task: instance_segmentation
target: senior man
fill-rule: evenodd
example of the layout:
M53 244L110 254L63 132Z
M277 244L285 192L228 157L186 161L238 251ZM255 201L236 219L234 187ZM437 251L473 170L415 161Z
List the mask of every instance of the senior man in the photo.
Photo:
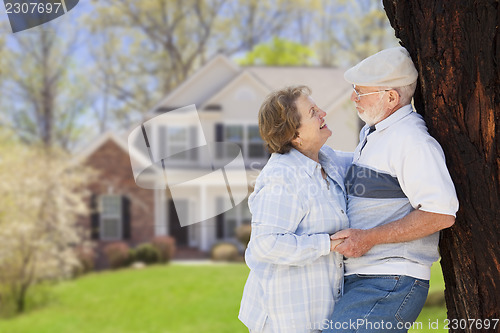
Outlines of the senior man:
M360 134L360 142L354 153L353 163L345 180L348 197L347 211L351 229L343 230L333 235L331 239L344 239L335 249L345 256L345 278L344 295L336 306L333 315L324 332L406 332L418 316L425 302L428 292L431 264L439 258L438 247L439 231L454 224L458 203L453 183L447 169L443 152L438 142L429 135L424 121L420 115L414 111L410 103L415 90L418 73L406 49L399 47L384 50L367 58L346 72L343 77L354 86L351 99L355 104L360 118L366 123Z

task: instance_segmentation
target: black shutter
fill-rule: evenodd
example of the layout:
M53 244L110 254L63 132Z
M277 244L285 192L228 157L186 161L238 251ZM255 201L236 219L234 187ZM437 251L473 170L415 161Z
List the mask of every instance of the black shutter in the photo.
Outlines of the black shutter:
M122 233L123 239L127 240L131 238L131 219L130 204L130 200L127 196L122 196L122 229L123 235Z
M224 234L224 222L225 218L224 217L224 213L222 213L216 216L216 238L219 239L223 239L225 235ZM217 198L216 203L217 208L216 206L218 212L223 211L223 199L221 198Z
M224 125L219 123L215 125L215 141L218 142L223 142L224 138ZM221 160L224 156L224 149L222 144L217 144L216 147L216 158Z
M100 239L99 225L99 221L100 217L98 205L98 198L99 198L97 194L92 194L90 198L91 228L91 239L96 240Z
M223 134L224 136L223 129L223 124L219 123L214 126L216 126L215 130L215 141L218 142L223 142Z
M224 237L224 213L222 213L216 216L216 238L219 239L223 239Z

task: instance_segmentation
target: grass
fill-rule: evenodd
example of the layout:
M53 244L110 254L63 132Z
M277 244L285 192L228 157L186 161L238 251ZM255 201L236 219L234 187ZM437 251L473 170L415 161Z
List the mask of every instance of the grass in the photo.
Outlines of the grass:
M140 333L247 332L246 328L237 318L242 291L249 270L244 264L222 265L187 266L183 265L158 266L140 270L128 270L91 274L76 280L63 283L54 287L52 300L45 307L36 309L18 317L0 321L0 333Z
M440 264L438 262L433 264L431 271L430 289L429 290L428 301L414 324L414 328L409 330L409 333L420 332L430 332L437 333L448 332L444 327L444 321L447 317L447 311L444 302L444 281Z
M249 269L243 264L211 265L201 265L191 266L174 264L167 266L154 266L141 270L124 270L90 274L79 279L62 283L51 288L51 296L43 307L38 306L25 314L9 319L0 320L0 332L5 333L189 333L193 332L206 333L247 333L247 329L237 318L242 291ZM414 329L409 332L447 332L443 328L446 310L443 306L425 307L417 321L422 325L420 329ZM444 283L439 264L435 264L432 269L430 295L443 292ZM439 329L434 329L437 321Z

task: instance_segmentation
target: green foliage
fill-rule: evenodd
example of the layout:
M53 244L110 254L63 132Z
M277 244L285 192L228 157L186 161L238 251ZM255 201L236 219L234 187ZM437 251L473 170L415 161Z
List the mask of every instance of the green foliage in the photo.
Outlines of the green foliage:
M50 282L43 282L31 286L30 289L25 298L25 307L24 312L26 313L33 310L42 308L48 305L52 301L54 283ZM16 295L11 290L5 289L5 286L0 286L0 319L3 318L9 319L13 318L17 315L19 315L16 305Z
M397 42L380 3L369 0L276 0L272 1L246 0L227 1L223 0L154 0L132 1L101 0L87 2L83 15L75 20L57 20L19 34L10 34L0 37L0 84L5 96L0 107L0 124L13 128L16 135L26 142L43 142L48 145L55 144L69 150L96 134L115 128L127 128L139 121L165 96L216 55L221 53L230 57L250 52L241 60L243 64L270 65L300 65L347 66L385 47L394 46Z
M313 64L315 56L314 52L311 48L296 42L276 37L273 37L272 41L270 42L257 45L243 58L237 61L241 65L265 65L269 66L273 65L286 66L292 66L309 65Z
M160 262L160 253L156 247L149 243L145 243L138 245L135 249L131 250L131 256L133 261L137 261L142 262L146 264L154 264Z
M195 1L157 0L129 1L102 0L94 2L92 11L85 19L86 26L90 28L93 34L91 50L96 59L95 74L95 84L100 90L108 95L109 100L107 113L111 112L121 120L140 116L154 106L158 101L181 83L191 74L208 60L218 53L230 55L248 50L261 41L281 32L295 18L291 15L284 15L285 10L288 14L292 6L288 1L265 2L257 0L238 0L234 1L216 0Z

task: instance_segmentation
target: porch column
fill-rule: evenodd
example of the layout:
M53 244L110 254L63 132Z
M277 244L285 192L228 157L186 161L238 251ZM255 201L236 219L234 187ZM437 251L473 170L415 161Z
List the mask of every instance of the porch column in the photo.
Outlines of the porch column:
M166 210L166 206L165 189L154 189L154 224L155 236L163 236L168 234L167 220L165 212Z
M209 225L209 220L201 221L200 230L200 250L205 251L209 251L209 229L211 229ZM207 200L207 186L203 184L200 187L200 216L207 216L208 203Z

